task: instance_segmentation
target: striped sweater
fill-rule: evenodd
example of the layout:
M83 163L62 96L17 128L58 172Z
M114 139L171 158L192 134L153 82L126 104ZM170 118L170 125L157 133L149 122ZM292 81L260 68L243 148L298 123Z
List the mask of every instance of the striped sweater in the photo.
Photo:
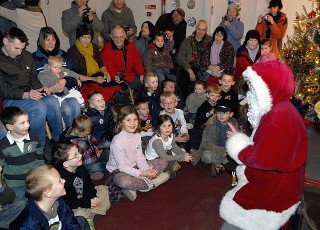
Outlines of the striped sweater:
M7 137L0 140L0 165L3 169L3 176L8 186L12 188L21 186L25 185L26 174L32 169L44 164L43 152L36 137L32 134L30 134L30 140L24 140L24 149L22 153L15 141L11 145Z

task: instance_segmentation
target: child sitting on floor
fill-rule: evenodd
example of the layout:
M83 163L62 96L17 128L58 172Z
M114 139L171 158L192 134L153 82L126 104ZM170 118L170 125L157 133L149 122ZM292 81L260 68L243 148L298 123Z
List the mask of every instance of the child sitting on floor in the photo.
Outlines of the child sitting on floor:
M153 131L152 118L150 114L149 113L149 104L147 100L146 99L142 99L135 102L135 108L139 116L140 126L140 131L142 146L143 153L144 153L150 140L154 133Z
M44 160L43 151L35 135L29 132L30 126L27 113L23 110L17 107L6 107L1 116L1 119L8 131L5 137L0 140L0 165L3 169L2 176L7 185L13 189L18 197L24 197L26 190L25 179L29 170L44 164Z
M113 136L113 130L115 123L112 118L111 110L109 106L107 106L103 96L99 91L92 91L87 95L88 103L88 108L86 114L90 119L92 123L93 127L92 136L96 138L100 142L104 149L104 153L102 153L106 155L106 161L109 159L110 143Z
M88 221L90 223L96 214L105 215L110 206L108 191L108 188L104 185L94 186L91 181L90 176L86 169L82 164L82 155L78 152L78 148L71 142L56 142L53 152L53 162L61 177L65 182L66 195L63 197L66 204L72 208L75 216L84 216Z
M214 84L207 87L207 89L206 96L207 100L205 100L197 110L193 129L190 133L191 137L191 149L190 151L199 149L199 146L201 142L204 126L207 121L210 117L214 115L215 110L214 110L218 100L221 98L221 93L222 91L218 84ZM195 164L198 162L199 158L194 157L194 159L191 163Z
M82 156L83 164L90 174L92 180L97 180L102 179L106 171L105 167L107 161L107 157L104 151L103 147L97 139L90 135L93 129L92 123L90 119L87 115L79 115L74 121L72 127L71 127L63 132L60 138L60 140L66 141L70 141L77 146L79 151Z
M107 181L109 189L110 202L117 202L125 195L132 201L136 200L137 195L136 191L146 192L156 187L165 182L169 179L169 175L162 172L167 166L167 162L161 159L157 159L147 162L142 152L141 143L141 137L139 133L137 133L139 124L137 111L130 106L123 106L116 117L117 120L115 130L115 135L111 143L111 148L110 157L106 167L109 173Z
M153 127L156 124L159 114L161 110L160 103L160 97L158 89L158 78L156 74L152 73L146 73L143 78L144 86L141 90L140 93L140 99L144 99L148 100L150 108L150 113L153 119L152 123Z
M75 217L72 211L65 203L61 197L67 194L64 186L65 180L61 178L57 170L52 165L45 165L31 170L27 175L26 182L29 199L28 204L15 221L12 222L9 229L39 229L43 230L56 229L73 229L71 230L89 229L89 226L86 220L82 217Z
M186 110L185 117L187 121L187 122L194 123L194 122L196 115L197 110L206 99L206 83L203 81L199 80L195 82L195 85L194 92L189 95L186 100Z
M192 156L188 153L182 150L173 140L174 136L173 135L174 123L171 117L165 114L160 116L157 123L155 130L156 135L153 136L149 142L145 155L147 160L153 160L160 157L168 162L168 166L167 169L170 173L170 177L175 177L177 171L181 168L177 161L184 161L188 162L192 160Z
M239 116L239 108L238 93L234 91L233 86L235 84L234 75L232 71L228 69L225 69L222 73L221 77L219 81L221 90L222 90L221 99L229 100L231 103L232 110L234 115L233 116L236 120Z
M227 132L229 128L228 122L235 126L233 127L239 127L237 122L233 117L232 106L229 100L220 99L215 108L216 114L209 119L206 124L204 129L201 143L198 152L200 155L203 162L211 164L211 175L216 176L223 172L224 166L229 162L227 158L227 154L225 146L227 138Z
M189 139L187 124L182 110L176 108L178 103L176 99L175 93L165 92L161 95L160 99L161 101L161 106L164 110L161 111L160 115L166 114L170 116L173 120L175 125L174 134L175 134L174 141L180 143L186 143Z

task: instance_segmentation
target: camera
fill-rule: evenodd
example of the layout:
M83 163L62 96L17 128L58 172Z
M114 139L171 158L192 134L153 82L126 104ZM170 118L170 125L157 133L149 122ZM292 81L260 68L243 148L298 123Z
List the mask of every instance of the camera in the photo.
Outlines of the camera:
M126 74L122 72L118 72L117 75L120 79L122 81L125 75Z
M223 18L222 16L222 21L227 21L232 22L233 20L231 17L230 20L226 14Z
M83 15L88 15L89 11L90 13L91 8L89 7L88 7L83 11Z
M129 33L128 32L130 29L130 27L128 26L123 26L123 27L125 31L125 33Z

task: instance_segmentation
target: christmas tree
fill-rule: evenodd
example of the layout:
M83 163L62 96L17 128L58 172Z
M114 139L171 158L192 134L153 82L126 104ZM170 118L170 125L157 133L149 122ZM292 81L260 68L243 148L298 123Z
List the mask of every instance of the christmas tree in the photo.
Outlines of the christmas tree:
M317 4L317 8L309 13L306 10L304 6L303 7L304 13L300 14L296 13L296 19L294 22L294 34L288 38L287 42L284 46L281 53L281 59L291 67L295 77L296 87L293 102L298 106L303 106L306 108L313 107L320 99L320 26L320 0L313 0L312 2Z

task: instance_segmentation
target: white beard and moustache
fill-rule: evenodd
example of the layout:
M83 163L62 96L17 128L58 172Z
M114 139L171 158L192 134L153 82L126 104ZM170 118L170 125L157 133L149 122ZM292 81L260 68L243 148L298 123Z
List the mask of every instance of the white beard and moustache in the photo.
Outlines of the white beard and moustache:
M248 116L248 120L254 129L256 129L259 124L262 115L259 108L259 103L255 94L255 92L253 88L248 84L249 86L249 92L248 90L247 95L248 103L249 107L247 115Z

